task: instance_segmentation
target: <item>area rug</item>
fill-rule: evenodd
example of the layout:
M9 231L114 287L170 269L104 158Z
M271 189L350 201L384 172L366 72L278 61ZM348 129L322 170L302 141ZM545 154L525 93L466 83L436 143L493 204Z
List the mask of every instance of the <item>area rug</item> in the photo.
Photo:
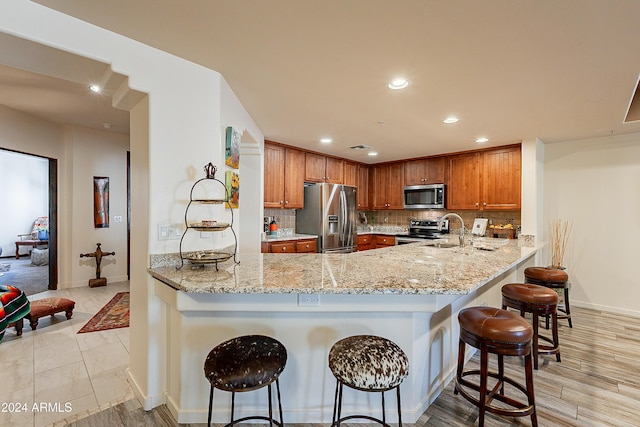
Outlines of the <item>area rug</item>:
M78 334L83 333L106 330L111 329L129 327L129 313L130 315L129 302L129 292L119 292L95 315L78 331Z

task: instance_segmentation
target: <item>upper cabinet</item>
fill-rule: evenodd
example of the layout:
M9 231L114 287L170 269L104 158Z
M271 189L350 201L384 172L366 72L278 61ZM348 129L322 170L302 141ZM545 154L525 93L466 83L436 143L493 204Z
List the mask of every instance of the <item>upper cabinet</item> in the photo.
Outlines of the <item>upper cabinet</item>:
M372 173L371 182L373 186L371 190L372 198L372 209L403 209L404 205L403 200L404 174L404 162L395 163L371 167L370 172Z
M426 159L412 160L405 162L405 185L441 184L445 182L445 156Z
M521 208L521 147L517 147L505 148L488 151L483 153L482 184L483 204L482 208L489 210L516 210Z
M496 149L449 156L448 161L447 210L515 210L520 209L521 187L521 152L520 145Z
M344 160L325 156L307 152L305 154L306 158L305 175L305 181L312 182L323 182L343 184Z
M264 159L264 208L283 208L290 209L303 208L304 200L305 158L305 152L295 149L269 143L265 140Z
M370 209L369 199L369 167L365 165L358 165L357 168L358 181L357 188L357 206L359 210L366 210Z
M344 161L343 184L350 186L358 187L358 166L356 163L348 161Z

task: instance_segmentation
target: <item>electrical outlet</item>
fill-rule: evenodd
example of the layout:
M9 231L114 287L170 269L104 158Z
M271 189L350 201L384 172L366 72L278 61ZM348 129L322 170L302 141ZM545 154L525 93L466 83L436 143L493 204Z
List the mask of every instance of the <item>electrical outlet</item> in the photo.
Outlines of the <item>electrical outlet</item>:
M298 305L300 306L311 307L320 306L320 298L319 294L298 294Z

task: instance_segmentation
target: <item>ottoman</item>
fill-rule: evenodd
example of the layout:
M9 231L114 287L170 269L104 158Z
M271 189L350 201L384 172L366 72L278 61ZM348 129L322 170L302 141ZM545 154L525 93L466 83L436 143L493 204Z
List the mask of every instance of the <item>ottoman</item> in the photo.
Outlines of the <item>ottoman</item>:
M24 317L29 320L32 330L35 330L38 324L38 318L50 315L52 316L57 313L65 312L66 318L71 319L75 305L75 302L67 298L56 297L52 297L31 301L31 312Z

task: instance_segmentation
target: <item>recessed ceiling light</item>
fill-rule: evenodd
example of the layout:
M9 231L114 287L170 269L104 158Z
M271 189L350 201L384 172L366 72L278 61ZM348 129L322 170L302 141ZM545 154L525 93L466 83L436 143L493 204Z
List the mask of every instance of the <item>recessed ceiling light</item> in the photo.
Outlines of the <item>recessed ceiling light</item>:
M450 116L443 120L443 123L447 124L451 124L455 123L459 121L459 118L454 116Z
M324 137L326 138L322 138L321 137L320 142L324 144L328 144L334 141L333 140L332 138Z
M370 156L377 156L378 154L377 152L373 151L366 153Z
M475 142L480 143L484 143L489 141L489 139L485 137L480 137L475 140Z
M101 91L101 87L97 85L90 85L89 88L92 91L96 93L100 93Z
M102 123L103 128L108 129L112 128L112 124L110 123L104 122L106 123Z
M407 87L409 83L408 79L402 78L397 78L392 80L392 81L388 83L388 88L395 90L403 89Z

